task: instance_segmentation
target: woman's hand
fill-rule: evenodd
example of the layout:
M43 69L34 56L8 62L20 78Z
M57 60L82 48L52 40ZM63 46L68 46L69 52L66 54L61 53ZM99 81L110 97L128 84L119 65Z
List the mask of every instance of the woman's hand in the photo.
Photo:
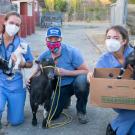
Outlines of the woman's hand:
M17 59L16 54L15 56L12 52L11 56L11 60L12 59L14 63L18 60Z
M22 57L19 65L19 68L25 68L26 67L26 63L24 59ZM16 62L17 60L17 59L16 55L12 54L11 53L11 58L14 64Z
M26 85L29 91L30 87L30 82L33 77L38 76L42 73L41 72L40 68L38 64L34 64L34 65L32 69L32 74L28 77L26 81Z
M131 71L132 72L133 72L133 68L129 63L128 67Z
M21 61L19 65L19 68L25 68L26 67L26 63L22 58Z
M88 72L87 77L87 82L90 83L90 79L93 75L93 72Z
M26 86L29 91L30 88L30 81L31 77L29 77L26 81Z

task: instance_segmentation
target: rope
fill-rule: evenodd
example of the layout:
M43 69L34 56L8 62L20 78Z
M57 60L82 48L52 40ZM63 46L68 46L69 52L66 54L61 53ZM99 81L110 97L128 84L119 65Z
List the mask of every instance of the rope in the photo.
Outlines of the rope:
M63 121L65 122L61 122L52 124L51 121L56 112L57 108L58 108L58 104L60 96L60 88L61 80L61 76L58 76L58 78L55 90L53 95L51 107L49 112L47 120L46 127L50 128L54 128L63 126L70 123L72 121L72 117L63 112L62 113L65 117L67 119ZM53 114L50 113L52 113L52 109L54 104L54 101L56 96L56 92L58 89L58 95L57 102L55 108L53 112ZM48 68L48 67L56 69L55 68L57 67L49 66L43 66L45 67L41 67L42 72L44 68ZM57 71L58 69L58 74L60 75L58 68Z

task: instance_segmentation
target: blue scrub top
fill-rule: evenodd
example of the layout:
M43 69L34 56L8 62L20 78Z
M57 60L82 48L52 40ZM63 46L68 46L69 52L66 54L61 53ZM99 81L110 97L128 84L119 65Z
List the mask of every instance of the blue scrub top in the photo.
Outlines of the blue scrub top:
M21 72L19 72L15 73L15 76L10 80L9 80L7 75L3 73L1 69L0 70L0 88L6 89L10 91L18 91L23 89L23 81ZM4 59L9 60L12 53L13 52L15 51L20 44L22 42L26 42L18 36L16 35L14 38L13 42L9 44L7 48L6 49L3 41L3 36L2 38L2 42L0 44L0 55L2 55ZM25 60L27 61L25 62L31 62L33 61L33 57L31 53L29 46L27 52L24 56L23 54Z
M119 135L127 135L128 131L129 132L132 134L130 135L135 135L135 133L133 134L131 132L133 130L134 132L135 130L135 111L131 110L119 109L113 109L118 113L120 114L111 122L111 125L114 131L117 130L116 134ZM114 56L112 53L107 52L102 55L101 56L97 62L96 67L97 68L121 68L122 66ZM133 50L134 49L130 46L127 46L124 52L124 57L126 58ZM131 128L133 126L134 123L134 128L132 128L132 129Z
M62 68L73 71L74 70L76 70L79 66L80 68L80 65L84 63L84 60L82 55L78 49L65 44L61 44L62 49L61 50L61 55L57 60L56 66L60 68ZM73 76L62 76L61 86L68 85L72 83L75 77ZM40 61L44 58L51 58L51 53L49 49L48 49L40 55L38 59Z
M114 53L108 52L107 52L102 55L101 56L97 62L96 64L96 68L121 68L122 66L119 62L115 57L113 54ZM125 59L133 50L134 49L130 46L127 46L125 49L124 54Z

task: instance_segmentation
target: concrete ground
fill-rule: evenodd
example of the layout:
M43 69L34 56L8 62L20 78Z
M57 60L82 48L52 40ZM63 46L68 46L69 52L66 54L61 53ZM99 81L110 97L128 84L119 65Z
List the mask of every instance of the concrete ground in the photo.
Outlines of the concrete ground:
M45 135L43 134L52 135L52 134L59 135L76 135L74 134L81 135L105 135L106 125L107 127L108 122L112 120L112 118L116 115L112 109L103 108L91 106L90 101L88 102L87 109L87 113L89 121L89 123L83 125L78 122L76 115L75 102L76 104L76 99L73 95L72 101L72 105L68 109L64 110L67 114L72 116L72 122L69 124L58 128L48 129L42 129L41 125L43 117L42 113L42 107L40 107L37 116L38 120L38 124L37 127L33 127L31 124L32 115L31 110L29 103L29 95L27 92L27 96L25 108L25 121L22 125L15 127L13 127L7 124L6 119L6 109L3 115L2 124L3 122L3 128L0 132L0 135ZM98 39L97 41L95 35L99 35L104 33L106 29L109 25L108 23L92 23L90 24L81 22L77 23L65 23L63 27L62 28L63 38L63 42L70 44L80 49L91 70L93 70L94 67L96 62L100 55L105 49L103 44L98 43ZM31 49L33 54L36 60L36 58L39 54L45 50L45 34L46 30L39 28L38 27L36 33L26 38L26 39L30 44ZM26 78L31 74L32 70L32 69L26 71ZM61 116L60 120L64 120L63 116ZM59 121L58 119L56 122Z

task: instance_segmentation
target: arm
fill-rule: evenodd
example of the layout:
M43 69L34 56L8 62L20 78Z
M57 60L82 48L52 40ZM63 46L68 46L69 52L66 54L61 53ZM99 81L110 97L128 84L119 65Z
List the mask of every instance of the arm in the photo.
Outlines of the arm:
M69 70L61 68L57 68L57 74L63 76L75 76L81 74L86 74L90 71L89 70L88 66L85 62L79 66L76 70Z
M31 78L35 76L35 75L39 73L40 69L39 65L38 64L34 64L33 69L33 71L27 79L26 84L27 88L30 89L30 82Z
M19 68L31 68L33 66L33 62L29 61L25 61L24 59L21 59L19 66ZM15 64L16 60L17 62L17 55L16 57L13 53L11 56L11 58Z
M33 63L31 62L21 62L20 67L21 68L31 68L33 65Z
M74 48L67 46L69 47L66 51L66 57L63 58L66 58L65 62L61 63L64 65L60 65L60 62L59 64L59 68L56 69L58 69L57 71L59 72L55 72L59 75L64 76L76 76L80 74L86 74L90 71L89 70L88 66L81 53L80 50L76 49L78 48Z
M21 60L20 67L23 68L31 68L33 65L33 59L34 59L30 50L30 47L28 45L27 53L24 55L23 56Z
M41 70L39 64L37 64L35 63L33 67L33 69L31 75L27 78L30 78L27 80L29 80L34 76L38 74Z

